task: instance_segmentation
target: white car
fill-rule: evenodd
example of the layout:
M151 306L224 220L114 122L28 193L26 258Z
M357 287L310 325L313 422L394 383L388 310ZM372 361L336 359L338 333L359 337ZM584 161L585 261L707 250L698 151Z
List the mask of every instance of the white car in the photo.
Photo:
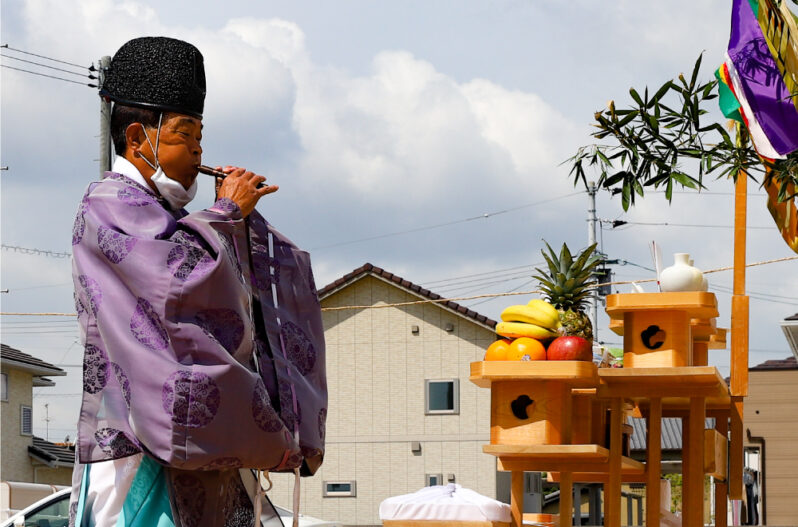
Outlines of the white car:
M69 520L69 502L71 489L67 488L50 495L21 510L2 523L0 527L67 527ZM342 527L339 522L328 522L312 517L299 514L299 527ZM276 511L283 526L291 527L293 520L293 512L274 505Z

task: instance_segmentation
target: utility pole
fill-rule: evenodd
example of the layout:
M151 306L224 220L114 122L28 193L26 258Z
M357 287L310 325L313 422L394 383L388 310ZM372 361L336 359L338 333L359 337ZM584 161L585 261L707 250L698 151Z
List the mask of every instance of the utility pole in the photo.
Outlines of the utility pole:
M588 233L589 245L596 243L596 227L597 223L596 208L596 186L595 182L589 182L587 191L590 201L588 212ZM594 340L598 342L598 323L597 319L598 307L598 288L593 288L591 292L590 299L591 320L593 327Z
M100 177L102 178L105 172L111 169L110 131L111 101L100 97L100 140L99 161ZM111 56L104 56L99 59L98 78L98 89L102 89L105 79L105 74L110 65L111 60Z
M46 440L49 441L49 424L50 420L49 415L49 403L44 404L46 416L44 420L45 420L46 424Z

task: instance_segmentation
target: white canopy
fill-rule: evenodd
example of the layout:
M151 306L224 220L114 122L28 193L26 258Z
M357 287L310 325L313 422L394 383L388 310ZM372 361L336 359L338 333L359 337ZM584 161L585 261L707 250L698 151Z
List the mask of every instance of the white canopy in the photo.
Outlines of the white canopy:
M435 486L423 488L415 493L391 497L381 503L379 509L380 520L444 520L487 521L510 522L511 514L509 505L481 495L472 490L463 488L456 484L449 484L444 486Z

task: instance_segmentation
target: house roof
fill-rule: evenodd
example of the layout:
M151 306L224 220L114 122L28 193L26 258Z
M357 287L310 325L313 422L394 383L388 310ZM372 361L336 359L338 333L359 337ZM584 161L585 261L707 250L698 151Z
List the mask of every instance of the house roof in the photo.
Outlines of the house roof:
M28 452L29 456L51 467L62 466L73 466L75 457L75 453L74 446L68 446L52 443L41 438L34 436L32 445L28 446Z
M0 362L32 372L36 375L65 376L66 372L62 369L52 364L37 358L5 344L0 344Z
M798 370L798 362L794 356L792 356L785 359L779 360L769 360L755 366L749 368L749 371L761 371L784 370Z
M661 450L682 450L682 418L663 418L661 429ZM630 445L632 450L645 450L647 437L646 428L646 421L642 418L632 418L630 423L633 428ZM711 418L705 418L705 428L714 428L716 422Z
M784 320L787 321L798 321L798 313L797 313L793 315L785 318Z
M356 281L370 275L383 279L415 295L432 300L438 300L444 297L374 265L367 263L329 284L318 291L319 298L323 299ZM453 311L462 316L471 319L480 324L486 326L490 329L495 329L497 322L453 301L435 302L436 304Z

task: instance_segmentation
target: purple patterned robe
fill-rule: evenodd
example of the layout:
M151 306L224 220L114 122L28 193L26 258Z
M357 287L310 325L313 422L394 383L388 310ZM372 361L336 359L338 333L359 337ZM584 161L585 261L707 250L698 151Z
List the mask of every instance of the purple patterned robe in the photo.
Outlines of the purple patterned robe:
M206 486L229 480L229 471L241 467L283 471L301 467L304 474L313 474L322 461L327 400L323 332L319 305L308 256L268 224L256 211L249 216L249 237L237 205L223 198L209 209L192 213L174 212L150 190L121 175L109 172L102 181L91 184L80 204L73 230L73 273L76 307L84 345L84 391L78 431L77 454L80 464L115 459L143 451L168 468L175 499L184 525L195 524L188 517L216 518L228 504L210 498L201 503L192 498L204 484L207 496L218 496L217 490Z

